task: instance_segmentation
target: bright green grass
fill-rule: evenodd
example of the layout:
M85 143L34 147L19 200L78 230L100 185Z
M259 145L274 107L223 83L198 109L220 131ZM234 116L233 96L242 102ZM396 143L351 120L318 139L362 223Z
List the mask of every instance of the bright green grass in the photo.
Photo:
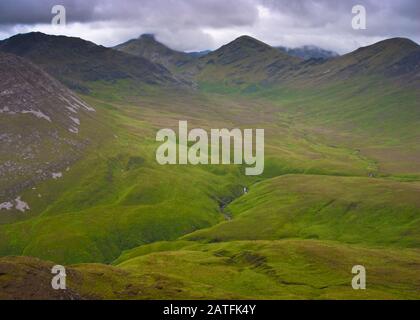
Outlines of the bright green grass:
M272 240L288 238L321 239L352 243L360 243L372 245L410 247L420 247L420 184L416 182L400 182L369 178L287 175L260 183L252 187L249 193L232 203L228 208L234 219L205 230L198 231L183 238L189 240L200 240L214 242L238 240Z
M311 146L314 142L319 143L332 147L339 147L357 152L360 157L371 161L372 172L388 176L394 175L419 180L420 169L418 159L420 155L419 143L420 135L418 128L420 121L420 98L418 92L412 88L403 88L397 83L392 83L382 78L376 77L362 77L330 83L315 83L307 82L290 83L283 85L254 85L254 90L248 90L249 85L241 86L234 86L221 83L202 83L202 90L210 94L221 94L237 99L257 99L263 104L276 106L276 109L270 109L281 124L293 128L293 132L300 132L308 141ZM285 139L277 137L276 143L281 143Z
M95 104L101 117L98 121L107 121L112 118L106 131L106 139L98 139L104 143L99 143L80 161L68 171L64 173L64 179L49 181L39 184L36 190L31 190L24 194L24 199L30 202L33 213L24 221L0 226L0 254L34 256L63 263L94 262L111 262L124 250L143 244L161 240L172 240L184 234L213 225L224 219L218 204L228 198L235 198L241 191L246 182L239 167L184 167L180 166L162 167L155 163L155 151L158 145L154 141L155 130L148 124L117 111L116 107L100 104ZM98 129L98 135L104 132Z
M97 109L96 122L86 129L94 139L94 143L83 159L64 173L64 178L45 182L23 194L23 198L29 202L32 210L24 221L0 226L0 255L29 255L64 263L95 262L111 262L124 250L157 241L175 239L185 234L217 224L225 219L225 214L220 212L219 205L240 195L244 186L248 186L259 180L289 173L301 173L367 176L371 169L369 161L361 157L351 149L330 146L310 139L286 117L272 117L271 113L277 107L257 100L237 99L216 95L191 94L170 92L164 95L148 90L142 96L132 95L124 101L117 96L109 98L112 92L99 90L93 97L84 98ZM188 120L191 128L197 127L210 128L249 128L266 127L266 171L262 177L251 178L244 176L244 167L232 166L158 166L155 160L155 152L158 145L154 140L157 131L162 128L176 128L179 120ZM127 92L128 83L114 86L115 93Z
M21 255L34 256L64 264L87 263L114 263L114 267L97 264L82 264L74 267L83 279L72 282L77 289L90 297L111 298L245 298L249 299L332 298L418 298L419 279L415 272L419 263L418 249L420 241L418 168L417 164L418 108L414 93L373 86L374 93L359 92L357 84L346 91L342 83L318 91L307 88L287 89L242 93L226 91L220 94L208 87L207 92L186 93L133 87L129 82L121 81L110 87L97 83L91 87L93 94L85 99L97 109L96 118L85 128L94 143L83 159L69 169L61 180L47 181L24 193L23 198L30 203L32 211L27 216L0 226L0 255ZM263 176L255 178L244 177L242 166L205 167L179 166L161 167L155 163L156 131L163 128L177 128L178 120L188 120L191 128L264 128L266 132L266 168ZM369 292L351 291L351 266L364 263L369 269ZM219 205L236 198L222 213ZM249 195L241 195L244 186L250 187ZM395 111L400 102L402 110Z

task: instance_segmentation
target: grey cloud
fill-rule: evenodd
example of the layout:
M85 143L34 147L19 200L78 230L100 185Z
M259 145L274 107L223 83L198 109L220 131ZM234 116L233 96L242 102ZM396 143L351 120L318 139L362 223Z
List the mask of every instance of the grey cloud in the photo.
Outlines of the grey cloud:
M49 23L52 17L51 8L58 3L65 6L69 22L127 21L149 22L154 21L164 24L169 22L176 21L179 27L191 27L198 26L221 27L236 26L252 24L257 18L257 12L254 0L237 0L233 1L219 0L88 0L38 0L1 0L0 5L0 24L26 24Z
M187 50L213 49L241 33L253 35L273 45L292 45L310 44L327 46L341 53L386 38L398 36L408 37L420 42L420 1L415 0L230 0L0 0L0 37L4 38L18 32L37 30L49 33L56 32L49 25L52 18L51 9L54 4L62 4L66 7L68 27L62 33L69 35L75 35L105 45L114 45L145 32L155 33L158 39L176 49ZM368 30L356 31L351 28L352 6L359 3L366 7L368 15ZM269 15L261 15L261 10L268 10Z
M48 25L52 18L51 9L57 2L65 6L68 24L77 23L85 24L87 31L80 37L84 37L95 34L94 38L88 39L95 41L101 40L107 36L97 37L97 28L104 28L104 32L110 33L110 29L114 29L111 33L115 35L138 35L144 32L155 33L159 39L179 50L193 50L197 48L208 48L214 46L213 39L202 30L206 28L223 28L247 26L251 26L258 20L258 12L255 0L88 0L42 0L38 1L32 0L0 0L0 34L11 34L16 25L24 25L21 29L26 30L28 26ZM118 36L112 41L100 44L111 45L127 40Z
M52 18L51 10L54 5L61 4L65 6L67 15L69 21L82 22L88 22L92 20L93 15L95 8L95 1L73 0L69 1L49 0L41 0L37 1L31 0L2 0L0 3L0 25L27 24L50 23Z

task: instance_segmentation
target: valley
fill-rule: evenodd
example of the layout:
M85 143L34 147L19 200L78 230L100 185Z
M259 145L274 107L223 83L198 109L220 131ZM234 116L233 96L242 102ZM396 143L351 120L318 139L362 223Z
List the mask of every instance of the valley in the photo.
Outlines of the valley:
M87 143L81 149L60 150L46 143L43 154L49 159L67 157L71 160L51 171L51 178L33 180L29 185L0 198L0 204L20 196L31 209L26 211L0 209L0 298L51 298L112 299L418 299L420 290L420 203L419 126L420 122L418 60L408 69L403 63L418 55L419 46L407 40L396 39L312 66L249 37L242 37L216 51L197 58L173 55L169 48L162 61L141 46L141 54L147 53L147 71L135 69L144 57L135 57L130 45L130 59L112 51L79 44L81 57L91 57L83 51L100 52L96 77L86 67L91 63L81 62L71 55L50 65L38 47L26 36L0 43L0 49L32 61L77 93L81 115L77 134L67 131L72 119L58 116L62 109L41 109L58 127L58 132ZM178 130L179 121L188 121L189 127L210 130L214 128L263 128L265 132L265 170L261 176L246 176L246 165L161 166L156 161L156 133L163 128ZM44 130L49 122L29 114L8 115L1 113L1 134L14 134L20 128ZM54 264L64 264L68 271L69 291L60 293L49 288L49 271ZM368 290L362 292L351 289L351 267L357 264L365 265L368 271ZM1 160L10 161L19 154L2 144ZM46 36L46 43L60 41L60 53L66 46L66 39ZM1 190L10 190L7 182L14 174L2 175ZM108 77L109 66L124 71L125 75ZM369 56L372 61L365 67L360 54ZM26 137L23 141L31 146L32 140ZM96 111L82 110L83 104ZM24 164L35 166L33 159Z

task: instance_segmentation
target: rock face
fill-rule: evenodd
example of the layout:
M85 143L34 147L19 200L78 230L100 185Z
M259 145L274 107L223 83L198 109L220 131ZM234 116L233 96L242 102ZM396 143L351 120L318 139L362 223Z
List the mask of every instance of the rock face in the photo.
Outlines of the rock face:
M38 119L51 123L55 123L67 128L70 132L77 131L81 121L76 117L80 111L89 112L95 111L73 93L40 69L22 58L9 54L0 53L0 114L5 115L14 116L12 115L26 114Z
M41 179L51 178L52 172L58 172L69 165L79 157L88 141L80 132L84 119L94 116L95 110L84 102L72 92L35 65L19 57L10 54L0 53L0 204L0 213L16 210L22 212L29 210L30 205L24 205L19 193Z

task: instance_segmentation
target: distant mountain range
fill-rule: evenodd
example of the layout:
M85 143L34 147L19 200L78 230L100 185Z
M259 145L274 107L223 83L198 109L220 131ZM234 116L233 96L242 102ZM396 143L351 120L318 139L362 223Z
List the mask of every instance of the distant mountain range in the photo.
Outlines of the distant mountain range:
M198 58L206 55L212 52L211 50L203 50L205 51L191 52L186 53L192 57L197 58Z
M339 56L339 54L333 51L326 50L318 47L316 46L307 45L302 47L294 48L289 48L281 46L276 48L290 55L301 58L305 60L314 59L329 59L334 58Z
M351 76L372 75L400 77L407 81L418 80L419 45L408 39L400 38L389 39L342 56L334 52L325 50L314 46L306 46L294 49L281 47L275 48L249 36L243 36L216 50L189 54L173 50L159 42L151 35L144 35L139 38L117 46L116 49L136 56L145 58L164 66L178 76L193 83L225 82L234 85L258 84L271 85L277 83L303 83L346 79Z
M329 81L364 75L374 76L399 77L403 81L410 82L418 80L419 67L418 63L420 52L419 45L410 40L401 38L389 39L342 56L337 56L332 52L309 46L297 49L283 49L275 48L249 36L243 36L212 52L192 53L180 52L169 48L156 40L153 35L143 35L138 38L119 45L112 49L103 47L81 39L61 36L51 36L40 33L30 33L15 36L0 42L0 51L14 54L25 58L36 64L71 88L81 92L88 92L89 84L100 81L110 83L121 80L127 80L138 84L197 88L198 86L223 81L226 85L246 87L250 85L305 84Z
M210 54L213 50L207 50L196 52L182 52L171 49L157 40L153 34L142 34L139 38L130 40L114 47L114 49L130 54L147 58L152 61L169 67L174 64L180 66L188 62L193 58L199 58ZM319 47L311 45L307 45L296 48L290 48L282 46L276 47L275 48L289 55L306 60L313 59L331 59L339 56L339 54L333 51L323 49ZM165 61L165 57L168 59Z

